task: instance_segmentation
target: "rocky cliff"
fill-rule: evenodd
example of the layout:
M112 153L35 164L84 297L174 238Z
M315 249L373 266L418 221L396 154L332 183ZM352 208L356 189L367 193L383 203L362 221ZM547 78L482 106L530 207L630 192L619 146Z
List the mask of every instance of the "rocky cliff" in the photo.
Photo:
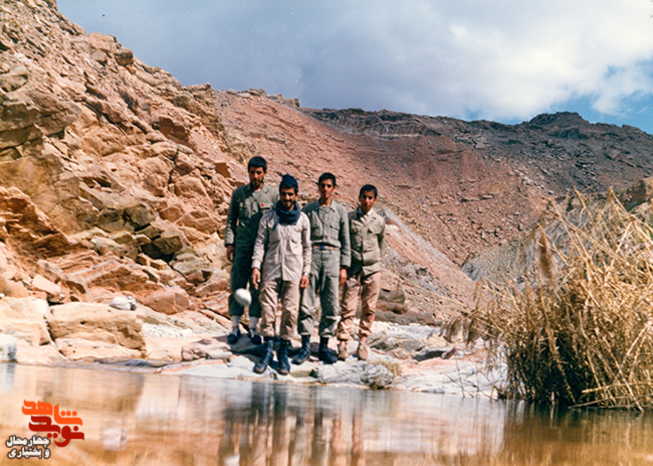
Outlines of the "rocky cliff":
M350 157L342 146L341 133L297 111L298 101L259 92L214 91L210 85L183 87L166 71L145 65L113 37L84 31L61 16L54 2L31 0L20 2L0 0L0 260L0 293L14 299L40 298L52 305L74 302L108 303L117 296L129 295L138 306L192 321L186 327L200 324L213 333L217 324L225 324L229 266L221 242L231 190L247 181L245 164L252 155L263 155L270 161L269 182L276 183L286 171L300 177L303 201L316 196L315 180L322 171L331 170L339 174L341 201L353 208L358 188L372 171L357 157ZM470 300L474 285L451 260L414 234L405 222L411 217L397 217L383 201L391 235L383 288L394 297L385 307L389 318L401 314L403 319L443 317L453 302ZM121 347L119 333L142 333L138 323L119 324L106 335L95 330L69 331L85 320L74 305L45 314L78 324L65 324L66 332L28 341L32 346L56 344L59 352L71 358L92 354L99 348L79 340L98 341ZM7 318L17 318L11 308L29 309L24 314L43 320L30 303L8 301ZM142 345L104 354L151 356L151 350ZM83 324L102 329L113 311L92 309L106 321ZM149 314L140 323L160 324L164 318ZM5 328L7 332L22 338L22 333Z
M166 295L164 300L180 301L165 290L169 287L185 299L200 283L210 288L209 294L226 289L218 231L223 229L227 204L231 191L245 175L241 164L228 152L219 117L215 113L211 86L184 88L167 72L144 65L111 36L88 34L62 17L50 2L2 2L0 6L0 97L2 112L0 123L0 214L2 221L3 273L8 294L42 291L34 288L32 279L38 273L57 286L45 291L49 300L85 299L108 291L127 290L148 300L154 291ZM173 304L166 311L176 312Z
M221 240L231 190L247 181L245 164L252 155L263 155L269 162L268 182L275 184L284 172L299 177L302 202L316 197L315 180L325 170L338 175L338 200L354 208L359 187L366 182L379 186L381 207L387 220L390 248L385 257L383 318L411 322L447 317L458 302L470 304L476 284L459 269L465 259L514 240L538 218L549 196L565 194L571 186L595 190L619 187L650 174L651 137L634 128L590 124L574 114L542 115L524 124L511 126L381 111L302 109L296 99L267 95L263 90L215 91L209 84L183 87L167 72L144 64L113 37L84 31L61 16L53 0L0 1L0 293L16 298L42 298L50 304L64 304L74 314L70 301L106 303L118 295L128 295L157 314L174 314L215 331L215 322L225 324L228 268ZM147 312L146 323L159 324L165 319ZM59 350L76 347L60 335ZM128 350L148 355L151 350L141 345Z

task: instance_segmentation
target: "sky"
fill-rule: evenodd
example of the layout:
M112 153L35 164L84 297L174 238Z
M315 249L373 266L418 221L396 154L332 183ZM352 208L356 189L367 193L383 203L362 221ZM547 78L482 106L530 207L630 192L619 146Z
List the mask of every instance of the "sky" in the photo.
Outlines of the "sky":
M302 107L394 111L471 120L485 119L515 125L541 114L563 111L577 112L588 121L635 126L653 135L653 0L191 0L57 0L59 11L86 31L113 35L146 64L167 70L184 85L210 83L214 89L264 89L267 93L299 98Z

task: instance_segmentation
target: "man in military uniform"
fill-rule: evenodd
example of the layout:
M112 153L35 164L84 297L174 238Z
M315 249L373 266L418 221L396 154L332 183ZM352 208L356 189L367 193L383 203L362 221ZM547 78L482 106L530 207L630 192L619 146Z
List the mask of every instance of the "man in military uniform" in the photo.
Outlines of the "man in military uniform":
M310 224L308 218L302 211L297 201L298 191L298 184L295 178L288 174L283 176L279 188L280 201L276 205L274 209L263 216L260 222L252 260L252 284L258 288L260 283L260 300L262 309L261 332L265 340L264 353L254 367L254 372L263 374L273 358L273 344L276 331L276 315L278 301L282 303L279 349L277 353L279 374L288 375L291 367L287 354L296 331L297 319L300 297L300 290L308 286L311 263Z
M306 205L303 210L310 220L311 230L312 255L311 270L308 287L302 291L298 325L298 331L302 338L302 347L293 360L293 364L302 364L310 356L310 339L315 323L315 314L316 294L319 293L322 311L318 329L320 340L318 358L325 363L332 364L338 360L328 349L329 338L334 335L339 313L339 287L344 284L350 264L350 246L349 223L346 208L331 199L336 189L336 177L330 173L323 173L318 179L319 200Z
M273 209L279 198L278 192L275 188L264 183L264 179L267 172L267 163L264 158L257 156L249 160L248 167L249 184L236 188L233 192L228 213L225 235L225 245L227 249L227 258L232 261L230 286L231 292L229 299L229 312L232 322L232 330L228 337L228 342L232 344L236 343L240 336L239 323L245 309L235 301L234 295L235 291L241 288L245 288L250 280L252 272L251 264L254 247L258 231L259 222L263 214ZM261 338L256 331L258 320L261 315L261 306L259 302L259 291L249 283L252 299L249 309L250 320L248 334L253 344L261 344Z
M371 333L372 325L374 321L377 301L381 287L381 256L384 250L386 241L384 220L373 207L377 200L378 192L375 186L367 184L362 187L359 194L359 205L358 209L349 213L349 223L351 243L351 266L344 286L340 321L338 322L337 335L339 342L338 359L344 360L348 357L347 350L347 342L350 338L354 320L360 296L361 302L361 316L359 326L359 343L357 351L357 355L360 360L366 360L369 355L367 340Z

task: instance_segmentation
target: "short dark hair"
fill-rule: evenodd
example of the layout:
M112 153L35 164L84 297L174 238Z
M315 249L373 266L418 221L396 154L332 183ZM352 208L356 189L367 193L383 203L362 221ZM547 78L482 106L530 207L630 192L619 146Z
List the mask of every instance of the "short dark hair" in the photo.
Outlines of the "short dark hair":
M326 172L321 175L320 176L318 180L318 185L322 183L322 182L326 180L331 180L333 183L334 188L336 185L336 179L335 175L329 172Z
M282 189L290 189L288 188L294 189L296 195L298 192L298 183L296 179L292 176L288 174L285 175L283 175L282 179L279 185L279 191L280 193Z
M373 193L375 198L378 198L378 193L377 189L374 185L368 184L364 184L366 185L362 186L359 192L359 197L362 196L364 192L371 192Z
M248 171L253 167L258 167L263 168L264 172L267 172L267 163L265 159L263 157L259 156L255 156L249 160L248 165L247 167Z

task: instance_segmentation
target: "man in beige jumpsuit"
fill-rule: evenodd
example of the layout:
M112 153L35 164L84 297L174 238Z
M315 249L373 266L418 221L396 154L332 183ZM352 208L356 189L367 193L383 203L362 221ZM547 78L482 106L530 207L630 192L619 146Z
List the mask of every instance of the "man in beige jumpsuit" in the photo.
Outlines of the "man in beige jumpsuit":
M381 256L385 246L385 221L373 208L378 196L377 188L372 185L365 185L360 189L359 200L359 206L357 210L349 213L350 225L351 251L352 260L344 288L341 311L341 316L336 333L339 341L338 359L344 360L348 357L346 348L353 326L353 321L358 305L358 299L360 294L362 308L359 335L360 339L357 354L360 360L366 360L370 352L366 342L374 320L376 304L381 286Z
M289 373L288 349L296 332L298 311L300 296L300 288L307 288L311 265L310 224L307 216L302 212L297 201L298 183L291 175L284 175L279 186L279 201L273 210L265 214L260 222L252 260L252 283L256 289L260 288L260 299L262 310L260 331L265 341L264 353L253 369L258 373L263 373L272 360L275 329L277 302L281 299L282 307L279 349L277 353L279 374L285 375Z
M302 338L302 347L293 360L293 364L301 364L307 360L310 355L310 340L315 323L316 294L319 293L322 312L318 329L320 340L318 358L328 364L336 363L337 359L328 349L329 338L334 336L339 314L339 289L345 282L351 259L350 250L349 223L346 208L331 199L336 189L336 177L331 173L323 173L318 180L319 200L308 204L303 208L303 212L308 216L311 227L312 259L309 286L302 291L298 323L298 331Z

